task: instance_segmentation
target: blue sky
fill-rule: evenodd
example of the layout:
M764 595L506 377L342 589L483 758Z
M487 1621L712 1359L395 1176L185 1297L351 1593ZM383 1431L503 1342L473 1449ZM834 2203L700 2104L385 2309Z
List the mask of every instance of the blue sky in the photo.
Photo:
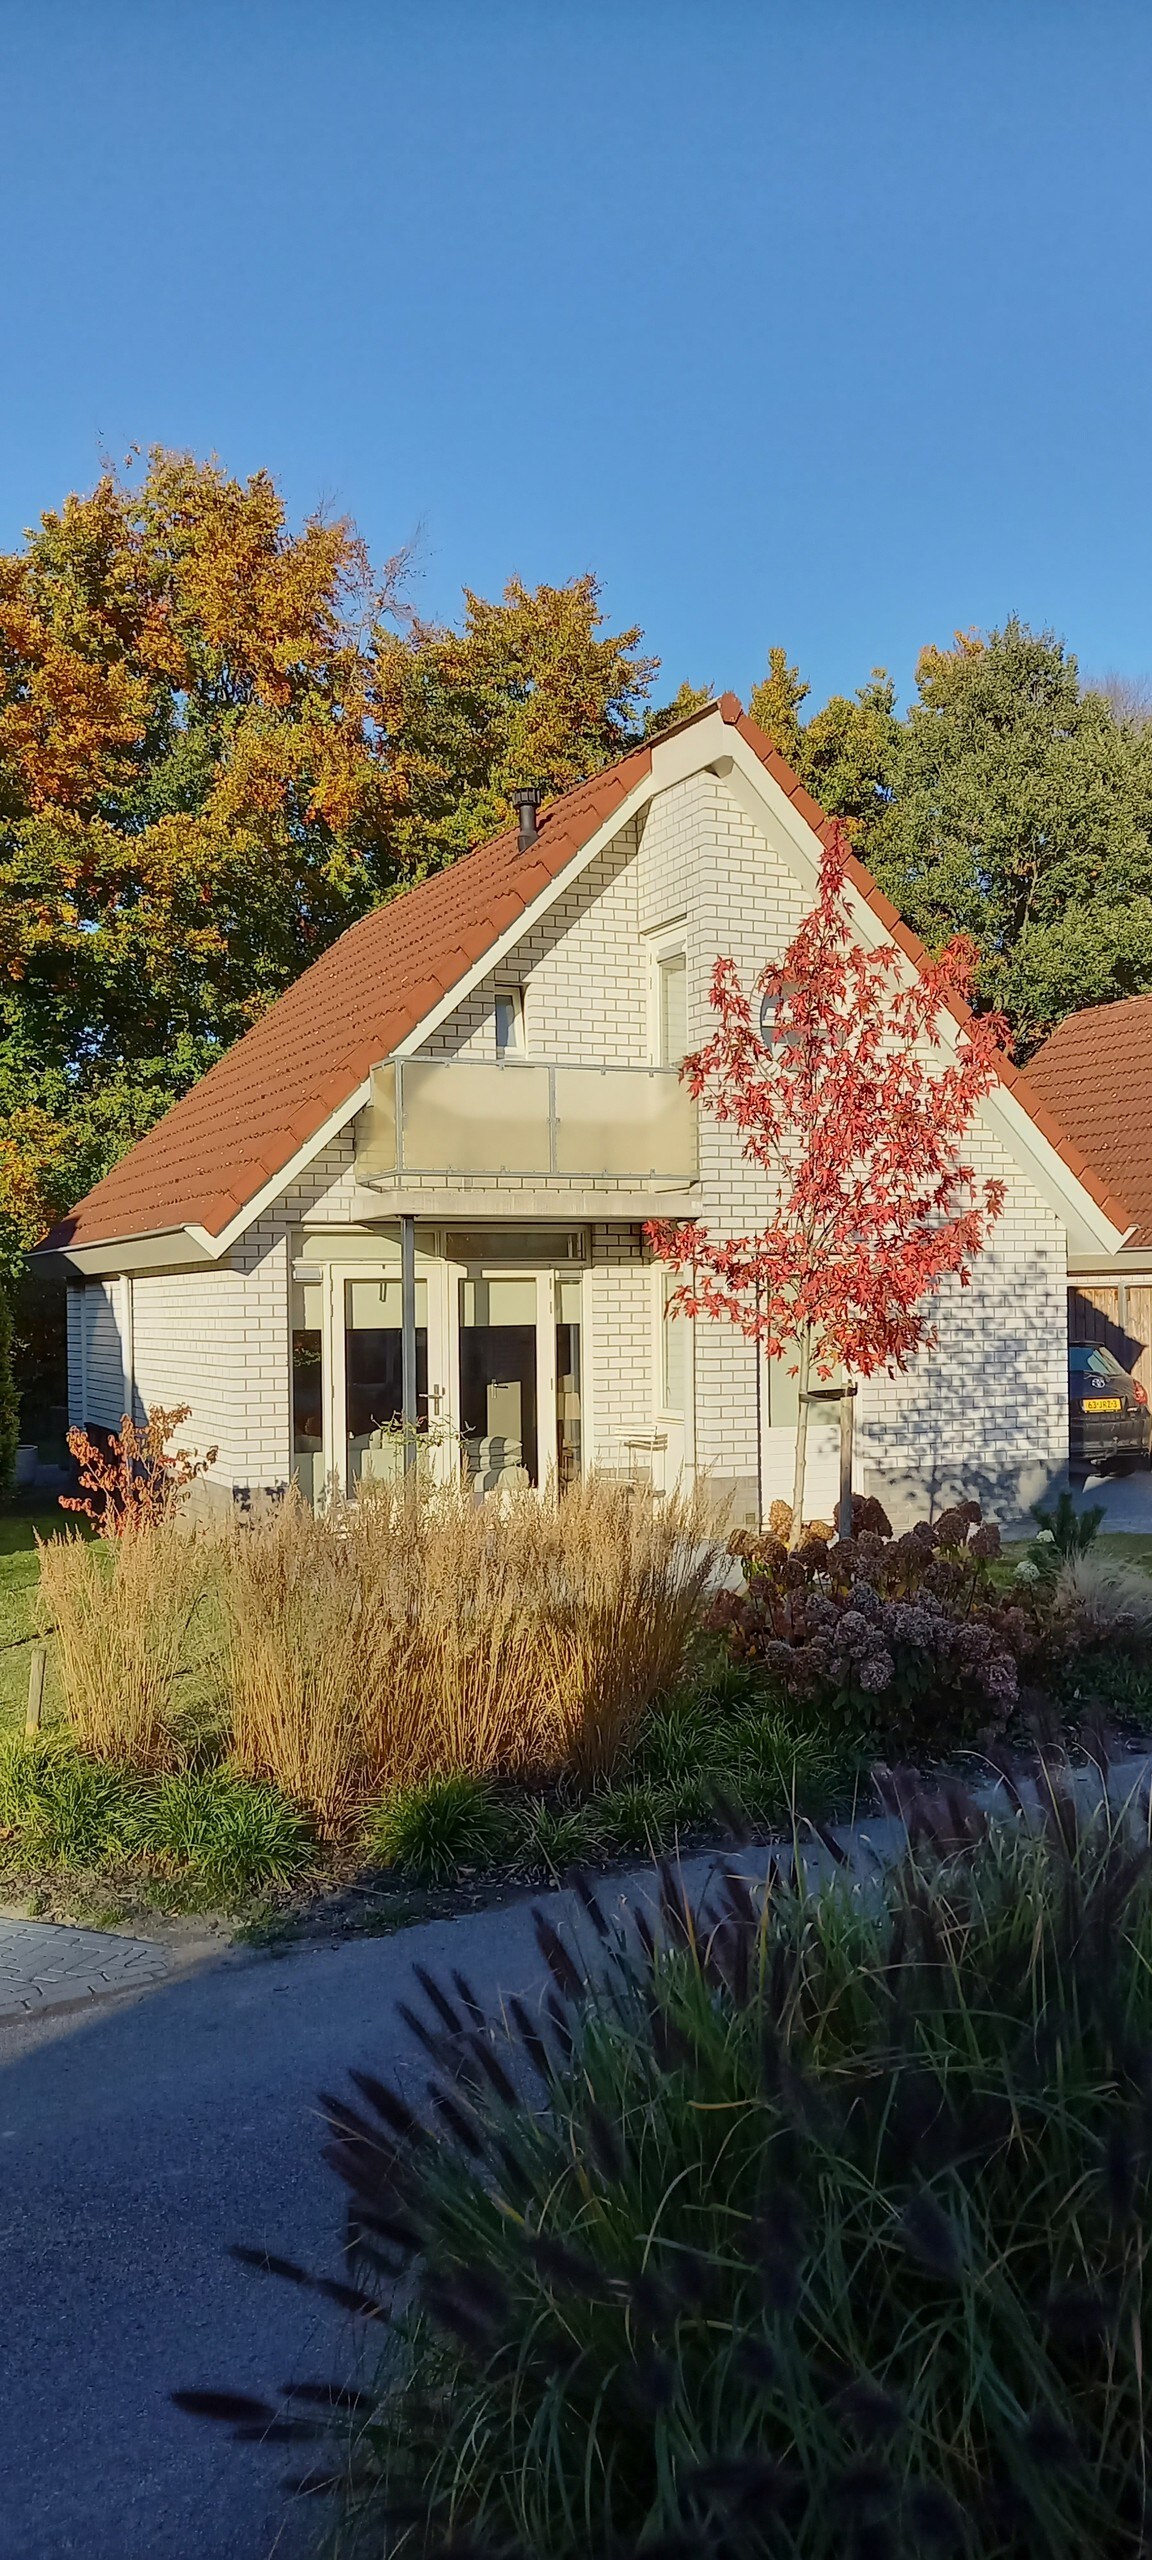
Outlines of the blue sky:
M598 572L614 622L642 622L671 691L683 676L748 693L771 640L783 641L821 698L886 662L906 694L920 643L1015 612L1062 631L1089 671L1152 675L1152 10L1084 0L406 0L0 0L0 545L97 470L99 454L159 441L217 454L238 474L269 466L296 514L318 504L353 514L379 558L416 539L418 609L450 617L461 589Z

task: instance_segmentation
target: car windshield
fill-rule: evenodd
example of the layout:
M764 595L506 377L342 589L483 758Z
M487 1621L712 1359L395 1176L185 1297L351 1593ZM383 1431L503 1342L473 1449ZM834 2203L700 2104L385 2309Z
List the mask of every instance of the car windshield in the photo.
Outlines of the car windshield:
M1069 1356L1071 1369L1075 1372L1087 1372L1095 1376L1111 1378L1124 1378L1127 1374L1111 1352L1099 1345L1071 1345Z

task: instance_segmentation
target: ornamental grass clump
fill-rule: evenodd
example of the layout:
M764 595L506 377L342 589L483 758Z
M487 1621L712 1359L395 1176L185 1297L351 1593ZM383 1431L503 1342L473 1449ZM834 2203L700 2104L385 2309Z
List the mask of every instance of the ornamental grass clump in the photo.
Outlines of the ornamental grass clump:
M384 1798L373 1816L370 1840L375 1856L413 1880L430 1887L454 1882L462 1871L490 1866L510 1845L511 1829L509 1818L484 1781L461 1772L445 1774Z
M39 1540L39 1610L44 1627L55 1630L59 1669L72 1735L83 1751L146 1773L170 1766L179 1756L177 1686L191 1616L204 1590L209 1570L205 1542L169 1520L125 1530L113 1540L92 1540L75 1533Z
M230 1696L232 1757L242 1774L274 1784L289 1799L314 1809L323 1828L337 1829L366 1789L367 1774L362 1727L363 1685L371 1678L376 1642L373 1594L365 1588L351 1544L309 1508L294 1489L257 1525L234 1528L219 1548L220 1584L226 1632L226 1673Z
M483 1504L465 1483L416 1488L380 1482L319 1518L292 1490L266 1519L233 1530L220 1547L235 1758L242 1769L315 1809L324 1827L335 1828L364 1800L458 1774L473 1779L609 1775L634 1738L648 1703L681 1672L719 1557L704 1498L678 1494L659 1506L625 1487L592 1480L555 1499L526 1492Z
M574 1772L585 1779L608 1775L632 1742L649 1701L678 1677L719 1558L713 1525L702 1496L677 1494L659 1506L630 1488L592 1478L554 1499L527 1492L480 1504L466 1484L432 1488L415 1504L400 1487L377 1486L346 1515L345 1534L373 1635L363 1663L364 1748L376 1785L409 1786L444 1770L488 1778Z
M1052 1591L1052 1626L1057 1641L1071 1653L1089 1652L1097 1648L1113 1648L1148 1661L1152 1653L1152 1576L1138 1564L1094 1552L1068 1556L1059 1567Z
M919 1851L883 1882L807 1894L778 1870L763 1898L731 1873L699 1909L666 1871L659 1913L616 1930L584 1885L590 1928L584 1948L536 1921L548 1995L488 2012L466 1980L425 1981L426 2014L405 2013L433 2067L422 2099L358 2071L351 2096L327 2099L331 2159L349 2189L348 2261L337 2280L243 2249L249 2265L324 2289L372 2321L358 2392L304 2379L293 2386L306 2481L340 2490L356 2551L414 2560L452 2548L523 2560L630 2560L655 2551L684 2560L841 2560L841 2555L973 2554L973 2560L1138 2560L1152 2533L1145 2399L1152 2356L1152 1880L1145 1823L1080 1816L1064 1779L1052 1773L1042 1820L986 1832L972 1803L916 1807ZM249 2397L189 2391L182 2405L281 2439L292 2418Z

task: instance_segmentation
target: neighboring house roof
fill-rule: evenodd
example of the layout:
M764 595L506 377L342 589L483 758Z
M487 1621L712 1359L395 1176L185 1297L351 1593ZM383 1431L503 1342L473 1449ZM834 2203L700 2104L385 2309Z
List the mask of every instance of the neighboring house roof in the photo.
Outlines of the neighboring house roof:
M353 925L50 1233L39 1250L65 1250L188 1228L216 1240L357 1092L371 1070L408 1038L552 884L652 771L654 754L674 732L666 731L545 808L531 850L520 852L516 829L508 830ZM833 825L733 694L676 724L685 730L717 712L740 735L811 828L825 840ZM1092 1199L1122 1229L1131 1219L1014 1067L1005 1061L1001 1077ZM897 944L919 967L927 954L855 857L847 864L850 881Z
M1081 1011L1062 1022L1029 1065L1029 1080L1043 1103L1054 1112L1095 1171L1126 1203L1136 1231L1127 1239L1128 1248L1152 1246L1152 993Z

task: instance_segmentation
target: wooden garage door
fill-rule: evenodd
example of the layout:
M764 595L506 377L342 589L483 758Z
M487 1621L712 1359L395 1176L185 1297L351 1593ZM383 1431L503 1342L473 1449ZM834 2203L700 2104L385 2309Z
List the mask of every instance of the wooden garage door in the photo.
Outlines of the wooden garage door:
M1106 1284L1069 1288L1069 1336L1073 1342L1098 1342L1106 1346L1152 1395L1152 1285L1131 1283L1126 1285Z

